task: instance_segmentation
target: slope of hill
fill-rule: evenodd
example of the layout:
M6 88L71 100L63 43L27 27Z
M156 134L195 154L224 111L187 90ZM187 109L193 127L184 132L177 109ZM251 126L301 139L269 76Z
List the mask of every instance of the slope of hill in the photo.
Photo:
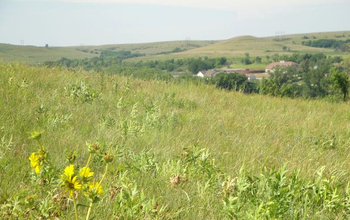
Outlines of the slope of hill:
M96 56L96 54L87 53L73 48L67 47L51 47L47 48L43 47L27 46L21 46L6 44L0 44L0 59L11 61L20 61L29 63L34 64L42 63L46 61L53 61L58 60L64 57L71 59L79 59L90 58Z
M341 31L339 32L329 32L287 35L271 37L264 37L260 38L251 36L243 36L221 41L174 41L149 43L92 46L62 47L48 47L50 48L27 46L17 46L5 44L0 44L0 58L11 61L15 60L19 60L31 63L42 63L46 61L54 61L64 57L71 59L82 59L97 56L103 51L130 51L133 53L145 54L147 56L129 59L131 62L143 60L168 59L175 58L202 57L206 56L213 57L225 56L229 58L241 57L248 53L252 56L270 56L276 53L282 54L301 53L316 53L321 52L328 55L344 55L339 51L335 51L335 49L310 47L302 45L302 41L322 39L328 39L345 40L350 39L350 31Z
M121 50L130 51L133 53L139 53L149 55L153 55L159 53L169 53L176 49L181 50L179 51L196 48L209 45L214 43L217 41L171 41L169 42L160 42L152 43L132 44L111 45L95 46L87 46L65 47L51 47L47 48L43 47L27 46L20 46L5 44L0 44L0 58L11 61L22 61L34 64L41 63L48 61L55 61L60 59L64 57L71 59L82 59L89 58L100 55L101 51L123 51Z
M83 50L92 52L111 51L130 51L133 53L139 53L147 55L151 55L164 54L169 53L176 49L183 50L189 50L206 46L216 43L218 41L170 41L166 42L143 43L133 44L121 44L111 45L91 46L87 46L71 47L78 50Z
M220 41L214 44L174 54L153 56L148 57L145 59L165 59L187 57L197 57L201 56L216 57L224 56L231 58L244 57L246 52L253 56L270 56L275 54L310 53L323 53L327 55L344 55L341 51L337 51L332 48L318 48L301 45L303 41L323 39L327 39L346 40L350 39L350 31L342 31L340 32L327 32L317 33L299 34L268 37L261 37L261 38L250 36L241 36L226 40ZM139 60L143 58L134 58L134 60Z
M254 56L274 55L274 53L287 54L296 52L303 53L316 53L321 52L325 54L330 55L339 54L332 48L322 48L310 47L302 45L303 41L311 40L324 39L334 39L339 40L350 39L350 31L344 31L342 32L336 32L314 33L307 34L287 35L280 36L259 38L250 36L246 36L233 38L228 40L219 42L215 44L200 48L189 51L183 52L185 54L190 54L197 55L195 54L211 55L215 54L219 55L234 56L244 56L245 53L249 53Z
M320 100L295 100L256 95L248 95L220 90L211 85L197 84L185 81L174 83L169 82L141 80L100 73L72 72L62 68L31 67L14 63L10 64L0 64L0 217L5 219L48 218L74 219L74 204L79 203L77 210L79 218L85 218L91 199L97 203L92 203L92 217L96 219L195 219L287 219L292 216L298 219L307 219L311 216L316 219L349 219L349 210L350 140L350 117L347 103L331 103ZM102 160L104 151L115 158L108 167ZM92 149L102 148L90 161L87 144ZM92 169L85 178L79 171L84 165ZM87 180L100 182L103 190L96 190L96 183L87 185ZM67 169L74 163L75 169Z

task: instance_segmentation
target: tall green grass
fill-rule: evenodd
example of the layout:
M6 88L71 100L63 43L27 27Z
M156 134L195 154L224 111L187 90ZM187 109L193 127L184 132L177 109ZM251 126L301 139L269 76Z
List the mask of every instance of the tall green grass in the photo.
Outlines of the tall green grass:
M161 81L147 81L97 73L89 73L56 68L31 67L16 63L0 63L0 216L4 218L21 219L53 218L74 219L74 210L69 206L70 201L62 196L62 190L52 185L34 181L28 158L36 148L35 143L27 137L32 130L42 131L42 144L48 150L59 176L67 164L65 160L65 151L77 151L79 164L87 159L86 143L97 143L115 157L103 185L104 193L100 202L93 209L92 217L97 219L235 219L347 219L349 212L349 158L350 116L347 103L336 103L314 100L295 100L256 95L248 95L220 90L210 86L188 82L168 83ZM96 158L91 163L98 175L104 172L104 165ZM24 201L35 194L35 203L29 205ZM79 210L85 210L85 206L80 206Z

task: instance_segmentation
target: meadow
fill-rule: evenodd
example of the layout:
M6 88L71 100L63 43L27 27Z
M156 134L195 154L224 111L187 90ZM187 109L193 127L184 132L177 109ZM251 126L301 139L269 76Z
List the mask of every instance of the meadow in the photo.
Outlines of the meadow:
M139 44L119 44L113 45L91 46L86 45L66 47L53 47L48 44L48 48L44 47L28 46L24 46L5 44L0 44L0 58L9 61L19 61L31 64L41 64L47 61L55 61L59 60L63 57L70 59L82 59L95 57L100 55L104 51L112 52L121 51L132 51L132 53L139 53L144 54L147 56L154 55L160 53L168 53L177 48L184 50L205 46L215 43L217 41L171 41L169 42L141 43Z
M46 68L2 61L0 68L0 218L5 219L209 219L347 219L350 215L349 157L350 119L348 102L337 103L320 100L307 100L273 97L220 90L212 86L185 80L173 82L146 80L101 73L68 70L62 67ZM78 170L89 166L94 174L83 176L74 173L76 186L65 185L71 164ZM85 190L84 180L97 181L102 184ZM77 180L84 185L79 190Z

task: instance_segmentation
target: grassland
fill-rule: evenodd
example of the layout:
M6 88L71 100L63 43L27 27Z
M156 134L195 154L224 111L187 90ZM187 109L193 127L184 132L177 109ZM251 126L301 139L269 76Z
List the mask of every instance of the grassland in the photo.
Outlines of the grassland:
M66 47L51 47L47 48L43 47L27 46L20 46L5 44L0 44L0 58L9 61L17 61L26 62L32 64L36 64L43 63L46 61L53 61L61 59L62 57L66 57L70 59L78 59L91 58L97 55L95 54L87 53L72 48Z
M65 151L77 151L76 164L84 164L88 157L86 143L96 143L114 157L102 186L104 190L100 197L101 201L94 205L91 217L98 219L311 219L347 219L350 213L349 202L350 148L350 118L348 103L333 103L324 101L284 99L258 95L247 95L219 90L212 86L187 82L168 83L161 81L148 81L98 73L72 72L65 69L32 67L14 63L0 63L0 70L0 217L7 219L27 219L50 218L74 219L72 200L67 198L60 186L60 176L67 164ZM54 169L51 179L44 178L32 171L28 158L37 148L36 141L27 138L33 130L42 131L41 143L49 153ZM101 178L105 165L96 157L90 163L96 178ZM77 189L78 200L87 205L82 194ZM79 206L79 213L86 213L87 208ZM78 218L83 219L85 215L81 214Z
M192 49L210 45L215 43L218 41L169 41L167 42L144 43L134 44L125 44L113 45L91 46L87 46L71 47L77 50L81 50L97 52L106 51L118 51L127 50L133 53L139 53L149 55L156 55L163 52L170 52L176 48L183 50L190 50Z
M329 55L333 55L338 54L334 49L324 48L318 48L310 47L302 45L302 41L317 39L333 39L342 40L350 38L350 31L344 31L342 32L334 32L312 33L305 34L285 35L281 36L267 37L259 38L251 36L246 36L238 37L219 42L213 45L184 52L184 54L192 54L190 55L201 54L211 56L214 54L218 56L225 54L228 56L244 56L245 53L249 53L253 56L261 56L272 55L276 53L282 54L303 53L323 53ZM283 46L287 46L287 50L283 50ZM340 35L345 35L341 38L336 38ZM305 36L310 39L304 39Z
M279 36L267 37L241 36L226 40L220 41L214 44L203 47L190 50L179 53L173 54L153 56L148 56L147 59L161 59L197 57L202 57L206 56L211 57L220 57L224 56L234 61L237 61L237 59L245 56L245 53L249 53L251 57L260 56L260 57L271 56L277 53L279 54L306 53L323 53L327 55L345 55L340 52L335 51L334 49L324 48L315 48L302 45L302 41L317 39L332 39L343 40L350 39L350 31L343 31L339 32L328 32L316 33L298 34ZM338 35L343 35L346 37L339 38ZM135 58L129 61L142 59L140 58ZM310 39L303 39L304 36L308 37ZM288 50L283 50L284 45Z
M264 37L242 36L220 41L178 41L132 44L125 44L93 46L59 47L49 47L48 49L44 47L22 46L17 46L4 44L0 44L0 58L11 61L23 61L34 64L58 60L63 57L71 59L79 59L90 58L94 56L98 56L103 51L117 51L126 50L135 53L145 54L146 56L127 60L127 62L134 62L152 60L177 59L182 58L202 57L206 56L211 57L220 57L224 56L232 61L236 61L247 53L252 56L261 56L259 57L271 56L275 54L310 53L323 53L327 55L345 55L340 52L327 48L315 48L302 45L302 41L317 39L330 39L345 40L350 38L350 31L342 31L338 32L329 32L315 33L299 34L269 37ZM168 53L177 48L187 51L175 53ZM288 50L283 50L284 46ZM304 39L305 36L310 39Z
M163 52L170 52L176 48L180 48L182 50L191 49L208 45L217 42L215 41L173 41L171 42L162 42L152 43L132 44L111 45L95 46L87 46L65 47L51 47L47 48L43 47L27 46L18 46L6 44L0 44L0 58L10 61L19 61L26 62L32 64L44 63L46 61L55 61L60 59L64 57L71 59L82 59L89 58L100 55L101 51L116 51L127 50L133 53L139 53L148 55L152 55Z

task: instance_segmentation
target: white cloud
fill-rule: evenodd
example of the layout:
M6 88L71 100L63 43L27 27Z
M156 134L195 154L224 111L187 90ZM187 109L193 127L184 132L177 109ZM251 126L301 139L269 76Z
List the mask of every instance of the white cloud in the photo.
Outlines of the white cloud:
M216 1L210 0L40 0L43 1L55 1L74 2L113 3L123 3L146 4L154 4L159 5L178 6L189 7L218 9L229 10L250 10L274 8L286 7L308 5L317 5L327 3L335 4L336 3L348 3L348 0L295 0L291 1L275 0L214 0ZM36 1L34 0L26 0L29 1Z

